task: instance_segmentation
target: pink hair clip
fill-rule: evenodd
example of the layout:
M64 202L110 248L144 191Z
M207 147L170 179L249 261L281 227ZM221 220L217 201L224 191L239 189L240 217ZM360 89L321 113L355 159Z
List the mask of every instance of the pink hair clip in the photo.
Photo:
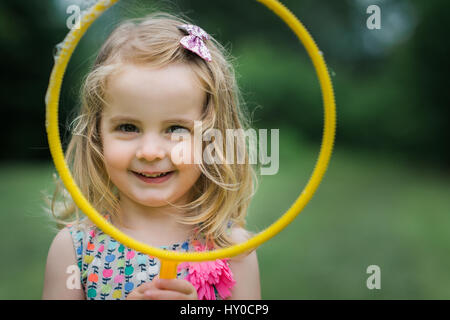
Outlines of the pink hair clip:
M209 40L209 36L204 30L197 26L188 24L185 24L177 27L179 29L187 33L188 35L182 38L180 42L183 46L185 48L195 53L205 60L211 62L212 60L210 53L204 42L205 40Z

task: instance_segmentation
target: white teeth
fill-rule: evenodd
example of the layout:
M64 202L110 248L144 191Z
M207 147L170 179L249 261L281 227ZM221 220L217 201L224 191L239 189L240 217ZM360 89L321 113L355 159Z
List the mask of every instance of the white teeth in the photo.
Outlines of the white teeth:
M166 174L167 173L155 174L151 175L143 173L139 173L142 175L146 177L151 177L153 178L161 176Z

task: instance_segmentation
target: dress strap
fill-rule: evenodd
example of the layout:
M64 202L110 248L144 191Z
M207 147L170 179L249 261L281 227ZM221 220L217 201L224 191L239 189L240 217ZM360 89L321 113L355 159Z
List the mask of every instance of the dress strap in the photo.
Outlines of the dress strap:
M77 265L79 269L80 275L80 282L83 283L83 279L82 276L83 272L82 268L83 262L84 241L83 241L85 237L84 231L79 228L77 228L73 225L67 225L67 227L71 235L73 245L75 250L77 262Z

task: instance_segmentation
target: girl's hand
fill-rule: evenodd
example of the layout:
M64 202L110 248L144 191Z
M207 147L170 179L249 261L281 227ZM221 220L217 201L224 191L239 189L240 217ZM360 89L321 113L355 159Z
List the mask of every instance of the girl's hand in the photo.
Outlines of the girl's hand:
M141 285L128 294L126 299L129 300L198 300L197 292L195 288L190 282L186 280L176 279L159 279L159 277L155 277L152 282L148 282Z

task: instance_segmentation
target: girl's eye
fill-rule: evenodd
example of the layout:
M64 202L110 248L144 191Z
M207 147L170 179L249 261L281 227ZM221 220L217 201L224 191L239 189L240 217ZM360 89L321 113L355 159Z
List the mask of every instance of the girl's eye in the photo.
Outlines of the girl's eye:
M135 125L131 124L122 124L117 127L117 130L124 132L137 132L138 130L138 129Z
M174 133L174 131L182 130L185 130L185 132L190 132L190 130L184 127L175 125L173 126L171 126L168 130L171 132L169 133ZM184 131L180 131L182 132Z

